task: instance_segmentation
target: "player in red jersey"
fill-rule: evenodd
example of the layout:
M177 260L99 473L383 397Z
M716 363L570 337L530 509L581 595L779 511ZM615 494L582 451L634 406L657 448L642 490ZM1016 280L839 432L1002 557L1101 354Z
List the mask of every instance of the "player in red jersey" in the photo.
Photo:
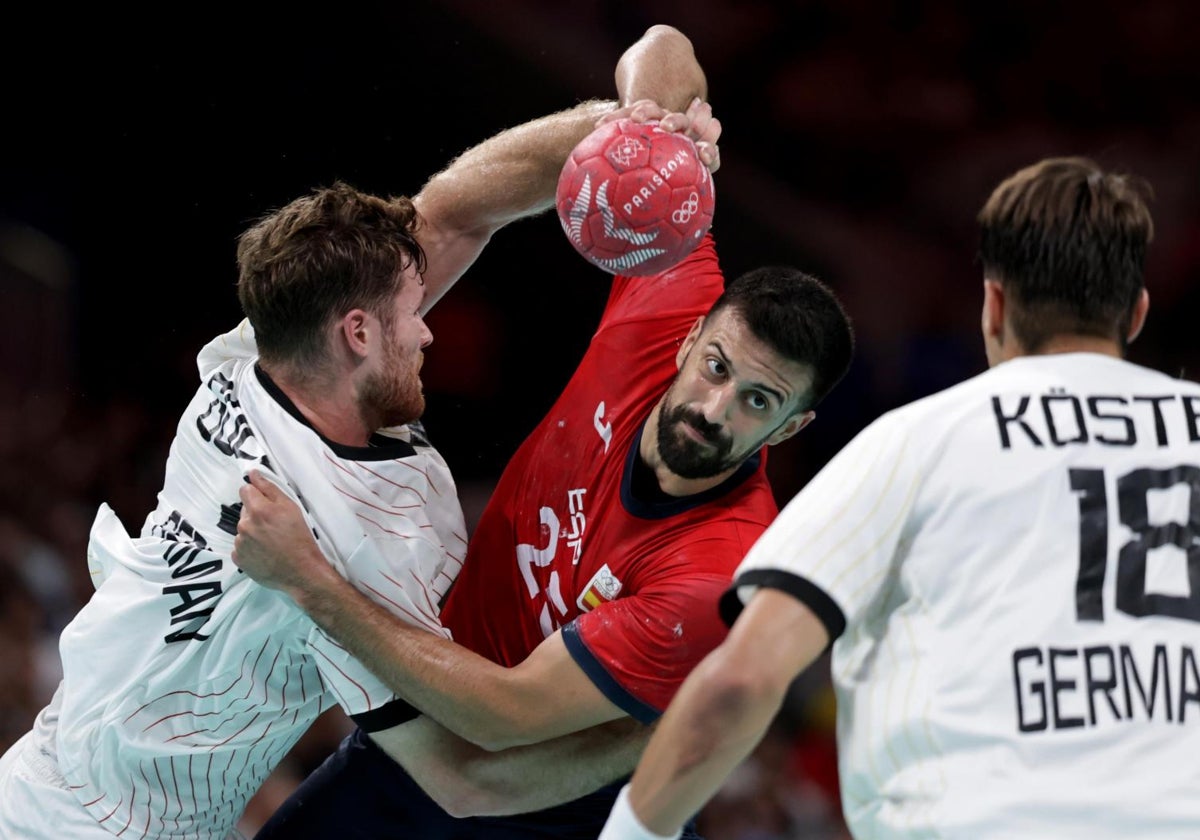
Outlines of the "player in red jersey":
M715 646L725 634L713 606L727 585L729 563L742 556L778 511L764 472L765 445L787 439L811 419L811 362L812 352L772 350L775 337L759 336L735 310L754 307L756 317L785 316L803 341L820 332L836 332L848 359L849 339L835 302L815 281L791 271L766 269L738 280L728 292L736 301L703 319L725 286L711 236L676 268L652 278L616 277L603 319L578 369L550 411L509 462L473 534L466 563L441 615L457 642L497 663L517 667L531 655L558 660L566 673L552 681L562 687L582 676L596 689L578 711L598 719L623 714L652 723L696 660L694 652ZM570 728L567 719L541 722L542 731L497 733L502 745ZM570 717L566 709L545 716Z
M852 351L851 328L838 302L821 283L791 268L762 268L725 285L711 237L680 265L656 278L616 278L604 315L582 362L554 407L510 461L472 537L467 559L441 615L455 642L407 632L333 573L308 533L296 508L262 480L245 488L236 560L252 576L287 593L424 716L414 722L368 734L359 729L289 800L258 836L266 838L413 836L443 838L595 837L649 730L619 722L653 723L689 671L726 634L715 605L733 570L778 511L765 474L766 446L790 438L813 418L813 408L846 371ZM418 723L450 754L460 757L462 743L511 754L542 747L546 756L539 780L515 779L513 785L544 784L546 809L511 815L504 802L449 796L439 783L455 772L449 757L431 772L438 755L404 732ZM705 132L708 112L694 107L687 113L694 132ZM622 103L645 97L647 90L620 83ZM594 742L570 741L580 732L597 732ZM614 721L623 737L604 739ZM555 756L554 743L573 745Z

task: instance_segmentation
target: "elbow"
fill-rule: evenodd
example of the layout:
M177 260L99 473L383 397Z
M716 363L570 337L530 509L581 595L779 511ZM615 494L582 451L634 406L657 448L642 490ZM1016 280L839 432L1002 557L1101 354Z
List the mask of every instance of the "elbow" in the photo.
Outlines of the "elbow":
M667 24L656 24L649 27L643 35L643 39L648 41L657 39L669 43L673 49L685 51L689 54L694 54L694 48L692 42L682 31L675 27Z
M689 764L700 763L723 742L741 742L747 735L747 728L753 729L754 722L772 717L781 708L790 683L779 675L767 672L751 663L730 659L717 655L701 663L692 676L695 684L690 698L693 704L688 727L691 731Z
M656 38L669 38L678 40L690 47L692 42L677 28L668 24L655 24L648 27L643 37L647 39Z
M490 678L478 682L476 689L483 700L467 718L460 718L464 728L447 727L483 750L492 753L543 742L573 730L571 726L564 727L561 705L545 700L545 680L536 666L531 670L527 661L517 667L487 670Z
M777 687L774 681L764 679L751 672L743 671L727 671L712 675L706 680L704 706L708 714L715 719L726 720L736 717L746 709L782 701L782 693Z

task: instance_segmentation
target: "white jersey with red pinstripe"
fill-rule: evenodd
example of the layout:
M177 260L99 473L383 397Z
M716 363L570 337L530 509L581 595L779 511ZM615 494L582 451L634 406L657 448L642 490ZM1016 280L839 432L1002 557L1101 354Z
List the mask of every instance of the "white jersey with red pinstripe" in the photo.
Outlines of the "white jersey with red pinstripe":
M61 635L64 683L34 729L34 749L55 759L62 778L97 822L120 837L225 837L234 829L248 800L315 718L336 702L351 716L374 711L395 698L386 687L310 621L287 597L252 582L229 559L240 508L238 490L251 467L270 477L301 504L329 561L369 596L413 623L448 637L438 620L438 604L461 566L467 535L451 473L417 426L377 432L368 448L345 447L322 438L257 366L252 332L246 322L210 343L197 358L203 384L180 420L157 505L134 540L106 505L93 526L88 557L97 592Z

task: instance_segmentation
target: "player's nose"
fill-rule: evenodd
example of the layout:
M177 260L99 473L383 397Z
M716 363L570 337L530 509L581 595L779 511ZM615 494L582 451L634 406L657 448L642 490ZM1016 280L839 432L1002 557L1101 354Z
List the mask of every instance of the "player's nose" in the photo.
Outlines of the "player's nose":
M710 388L701 403L701 411L706 421L714 425L723 426L727 419L734 394L734 390L730 382L726 384Z

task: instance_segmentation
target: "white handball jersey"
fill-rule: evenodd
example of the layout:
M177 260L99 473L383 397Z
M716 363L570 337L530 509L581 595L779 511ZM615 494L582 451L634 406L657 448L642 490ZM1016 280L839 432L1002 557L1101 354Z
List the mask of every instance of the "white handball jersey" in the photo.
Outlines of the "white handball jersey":
M262 471L300 502L329 561L373 599L414 624L448 638L438 619L439 602L457 573L465 552L466 531L454 484L443 458L411 427L377 434L370 447L344 447L323 439L258 368L251 328L246 324L208 344L197 357L203 384L182 416L171 450L157 508L147 519L138 538L132 540L110 509L103 507L92 529L88 558L97 591L61 636L64 684L37 731L58 714L56 746L61 774L93 817L121 837L220 838L232 831L248 800L315 718L336 702L350 715L381 714L394 695L285 597L250 580L229 560L240 509L238 491L251 467Z
M1102 355L1080 353L1019 358L880 418L848 445L790 502L742 563L723 605L729 619L760 585L789 591L809 604L837 638L831 655L837 697L841 786L846 819L856 838L1200 838L1200 386Z

